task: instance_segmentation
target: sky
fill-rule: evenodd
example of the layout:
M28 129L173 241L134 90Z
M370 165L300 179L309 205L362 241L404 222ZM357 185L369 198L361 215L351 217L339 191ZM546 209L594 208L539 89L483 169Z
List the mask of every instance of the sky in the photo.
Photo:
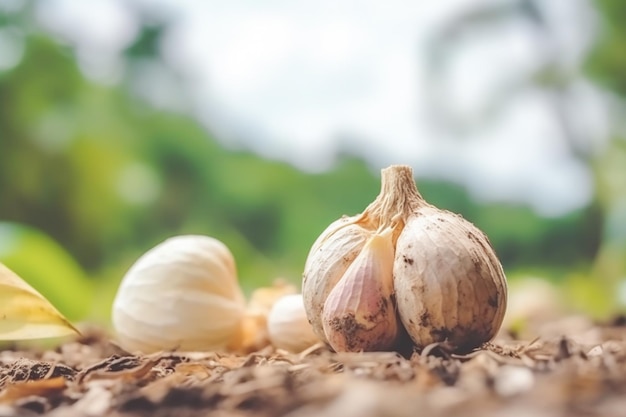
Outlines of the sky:
M584 142L599 148L608 135L604 97L581 76L579 68L593 39L596 21L587 0L551 0L538 2L543 24L518 14L479 25L462 25L463 17L478 9L512 7L514 0L449 0L445 2L321 0L304 2L232 0L226 2L193 0L50 0L38 3L38 18L52 31L75 46L82 70L89 76L104 83L116 83L125 69L119 53L137 36L137 12L170 22L160 47L166 60L185 80L191 94L189 110L229 147L250 149L267 158L286 161L306 171L318 172L332 168L341 152L364 157L374 171L393 163L411 164L417 177L439 177L463 184L475 197L491 201L523 202L546 216L556 216L588 204L594 188L586 165L572 157L555 105L556 101ZM527 81L549 62L568 76L567 101ZM168 101L167 87L155 89L160 77L159 69L146 64L142 71L142 85L156 104Z

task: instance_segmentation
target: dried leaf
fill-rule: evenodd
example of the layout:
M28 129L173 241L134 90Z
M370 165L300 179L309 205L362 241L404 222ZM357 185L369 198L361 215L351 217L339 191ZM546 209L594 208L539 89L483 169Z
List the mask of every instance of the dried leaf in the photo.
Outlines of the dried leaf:
M66 318L48 301L37 291L4 265L0 262L0 340L18 340L65 336L78 332Z
M44 396L48 397L64 390L66 386L66 379L63 377L56 377L56 378L28 381L11 384L4 390L0 396L0 402L5 403L10 403L21 398L32 396Z

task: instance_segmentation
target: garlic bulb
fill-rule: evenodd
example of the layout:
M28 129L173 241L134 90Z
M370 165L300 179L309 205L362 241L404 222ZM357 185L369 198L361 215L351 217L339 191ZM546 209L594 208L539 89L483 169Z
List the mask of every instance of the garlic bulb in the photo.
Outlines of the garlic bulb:
M258 288L253 291L250 297L242 323L242 329L241 336L232 347L238 347L240 351L247 353L258 350L268 345L270 342L268 331L268 316L274 304L284 296L290 294L295 294L297 291L296 287L282 280L279 279L274 282L272 286Z
M270 342L277 348L284 349L296 353L300 352L318 342L319 340L314 333L307 319L301 294L290 294L282 297L274 304L269 313L267 321L268 331Z
M342 218L332 223L314 243L308 255L303 276L303 297L306 313L316 335L338 351L384 350L398 347L399 336L406 331L416 346L421 348L431 343L445 341L460 350L471 349L493 338L501 325L506 306L506 280L501 266L486 236L473 225L460 216L428 204L417 191L410 166L392 166L382 170L380 194L360 215Z
M234 258L229 250L222 242L208 236L186 235L167 239L140 257L123 278L113 303L112 320L119 345L126 350L147 353L163 350L223 350L236 343L241 336L241 322L245 312L245 301L238 283Z

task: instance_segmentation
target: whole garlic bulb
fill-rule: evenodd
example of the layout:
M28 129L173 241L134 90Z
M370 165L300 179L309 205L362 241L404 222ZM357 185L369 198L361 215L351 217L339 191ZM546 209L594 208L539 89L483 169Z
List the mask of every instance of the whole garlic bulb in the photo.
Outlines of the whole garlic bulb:
M284 349L296 353L300 352L320 341L313 332L312 328L307 319L301 294L290 294L282 297L273 305L269 313L267 321L267 325L270 342L277 348Z
M254 290L251 294L246 309L245 316L242 322L242 332L237 344L238 350L247 353L261 349L271 343L268 332L268 316L274 304L284 296L290 294L294 294L298 291L295 286L283 280L277 279L270 287L261 287Z
M119 345L129 351L140 351L144 353L174 349L191 351L224 350L241 338L241 323L246 307L244 298L238 282L234 258L228 248L220 241L212 237L195 235L171 237L150 250L138 259L122 280L112 307L112 321Z
M383 350L395 348L405 330L419 349L431 343L447 341L459 350L471 349L493 338L501 325L506 307L507 295L506 279L499 261L485 234L460 216L427 204L417 190L410 166L392 166L382 170L380 194L361 214L336 220L315 241L308 255L303 276L303 297L306 313L316 335L338 351Z

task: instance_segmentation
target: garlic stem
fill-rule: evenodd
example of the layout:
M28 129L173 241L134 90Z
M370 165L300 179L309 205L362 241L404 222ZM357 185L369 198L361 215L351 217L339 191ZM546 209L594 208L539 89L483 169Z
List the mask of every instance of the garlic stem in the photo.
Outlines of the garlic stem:
M394 228L393 237L393 241L394 245L406 222L411 215L420 208L428 205L417 189L413 176L413 172L411 167L403 165L393 165L381 170L381 191L374 201L364 210L362 217L368 220L372 229L383 229L389 227Z

